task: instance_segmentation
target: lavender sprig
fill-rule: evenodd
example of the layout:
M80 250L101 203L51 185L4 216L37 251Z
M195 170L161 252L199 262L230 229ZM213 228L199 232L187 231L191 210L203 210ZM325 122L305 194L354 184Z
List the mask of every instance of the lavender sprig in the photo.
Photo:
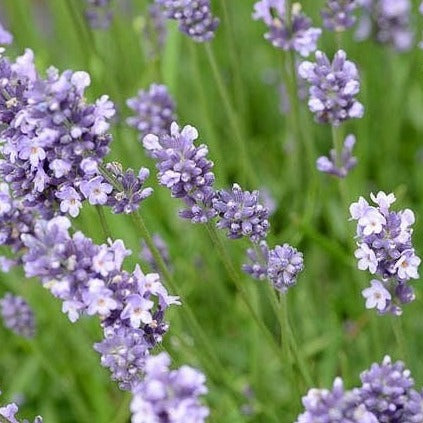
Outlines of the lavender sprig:
M6 327L18 335L27 338L32 338L35 333L35 319L33 311L29 305L22 297L13 295L10 293L6 293L4 297L0 299L0 313L5 327Z
M358 202L351 204L350 208L351 218L357 221L357 248L355 255L358 260L358 269L363 270L368 270L371 274L379 276L380 280L373 280L370 288L363 290L363 295L366 299L366 308L376 308L381 313L391 313L397 315L402 314L401 305L413 301L415 297L413 289L408 283L412 279L419 278L418 270L421 260L415 253L412 243L412 226L415 221L414 213L409 209L396 212L391 211L390 206L397 200L392 193L388 195L381 191L377 195L371 194L371 198L376 206L372 206L361 196Z

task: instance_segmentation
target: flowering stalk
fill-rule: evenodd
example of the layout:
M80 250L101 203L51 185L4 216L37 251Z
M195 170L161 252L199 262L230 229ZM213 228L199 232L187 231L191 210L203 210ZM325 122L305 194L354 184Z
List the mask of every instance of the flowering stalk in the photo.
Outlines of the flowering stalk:
M258 327L266 337L270 345L284 366L286 362L286 356L282 353L273 336L267 327L257 314L243 286L238 274L235 269L223 243L222 242L217 232L215 227L212 223L208 222L206 226L211 240L216 247L219 255L231 280L240 294L243 301Z
M97 205L95 205L95 207L99 217L100 223L102 227L103 232L106 239L112 238L110 228L106 220L104 210L101 206Z

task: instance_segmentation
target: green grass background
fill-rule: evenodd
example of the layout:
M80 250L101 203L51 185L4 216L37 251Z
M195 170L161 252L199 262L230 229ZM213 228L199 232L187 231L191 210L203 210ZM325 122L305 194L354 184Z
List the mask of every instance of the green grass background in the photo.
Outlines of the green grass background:
M205 400L211 409L210 422L293 422L301 409L301 396L308 390L296 369L294 381L287 376L288 360L283 365L266 340L228 276L204 227L180 220L176 215L180 204L156 183L153 162L145 155L134 130L125 126L124 119L129 113L124 101L152 82L166 83L175 99L180 123L198 127L201 141L209 145L220 188L239 182L248 190L267 187L278 204L271 221L270 243L292 243L305 253L305 269L296 286L287 293L289 319L315 386L329 387L335 376L342 376L348 388L359 384L359 373L386 354L406 362L420 388L423 384L421 353L423 348L422 289L416 280L417 300L406 307L400 320L365 310L360 292L372 278L367 273L358 271L352 252L355 226L347 220L347 206L360 195L368 197L370 191L396 192L398 208L411 207L417 214L414 237L417 252L422 254L423 181L422 176L423 53L417 49L400 55L371 41L354 43L352 30L343 35L341 45L359 66L362 79L360 98L366 109L365 118L347 124L343 131L356 134L358 165L346 181L348 204L340 197L336 180L314 170L301 149L299 162L293 165L292 151L296 141L287 117L280 114L277 84L282 80L281 66L285 53L273 48L263 37L265 26L251 19L254 0L212 0L213 9L222 22L211 45L230 99L236 110L252 169L248 175L244 172L240 153L203 44L195 44L170 23L168 40L159 63L145 58L146 42L141 29L145 19L146 1L115 2L115 20L108 31L93 31L85 24L83 0L1 0L1 17L16 37L10 55L20 54L25 47L33 48L40 71L53 64L60 69L88 70L93 83L87 93L90 100L107 93L117 105L119 121L114 125L111 157L134 169L146 165L153 171L149 181L156 191L141 207L150 232L157 232L168 242L178 292L192 308L221 367L213 367L194 331L182 321L180 307L167 314L171 325L163 346L171 353L175 365L188 364L199 367L207 374L209 393ZM39 329L34 341L24 341L0 326L0 381L3 403L21 393L26 398L20 414L26 418L41 413L47 423L70 422L122 423L129 421L129 394L119 391L91 346L102 337L97 319L87 317L72 325L60 311L61 304L34 280L26 280L20 270L0 275L0 293L7 290L23 295L35 310ZM239 275L258 314L278 341L280 328L271 307L265 283ZM328 126L315 124L305 104L301 104L301 124L312 141L316 156L327 153L331 146L331 132ZM114 237L122 239L135 253L127 268L137 263L140 239L129 217L106 215ZM74 225L99 242L105 241L94 209L86 206ZM243 261L246 241L223 240L237 270ZM338 49L334 34L325 32L318 47L331 55ZM302 1L303 8L320 25L319 11L323 0ZM413 21L418 39L422 19L417 12L418 1L414 1ZM249 399L242 393L248 385L255 395ZM243 413L245 403L255 410L250 416Z

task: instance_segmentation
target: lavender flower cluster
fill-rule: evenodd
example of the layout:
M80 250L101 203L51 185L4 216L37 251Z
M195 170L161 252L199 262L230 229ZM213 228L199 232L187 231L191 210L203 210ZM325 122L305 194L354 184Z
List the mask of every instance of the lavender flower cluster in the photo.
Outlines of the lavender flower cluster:
M336 126L349 119L354 118L362 118L364 111L364 106L355 98L360 89L359 74L355 64L347 59L346 53L342 50L338 50L331 63L328 58L322 51L316 51L316 63L305 61L301 63L298 70L299 76L305 80L310 84L308 105L310 110L315 116L315 120L320 123L329 123Z
M105 29L109 28L113 18L113 14L111 6L111 0L86 0L87 6L85 13L86 18L90 26L95 29Z
M219 19L212 15L210 0L155 0L157 4L163 8L164 12L168 19L176 20L180 31L187 35L195 41L200 43L210 41L214 36L216 30L219 24Z
M317 42L322 32L320 28L313 27L311 19L306 16L301 10L301 5L298 3L293 4L291 13L287 14L285 0L260 0L254 6L253 20L261 20L268 26L268 31L264 37L271 42L273 46L286 51L292 50L297 52L302 56L306 57L317 48Z
M354 25L356 21L356 17L354 16L354 12L359 6L357 0L327 0L325 7L321 10L321 15L323 19L323 26L327 29L331 31L338 32L342 32L350 28Z
M411 26L411 12L412 4L410 0L360 0L363 12L359 24L356 35L359 40L368 39L372 34L378 42L391 46L396 50L401 52L410 50L412 48L414 39L414 32Z
M127 120L128 125L136 128L139 133L140 140L148 134L160 135L169 133L172 122L176 120L175 108L175 104L165 85L157 84L151 84L148 90L140 90L136 96L127 100L127 105L135 112L135 116L129 117Z
M338 159L337 154L335 149L331 149L329 157L323 156L319 157L316 162L316 166L319 171L330 174L339 178L345 178L348 174L357 164L357 159L352 154L356 139L354 135L351 134L346 137L344 141L343 148L340 155L340 159Z
M104 340L95 345L95 349L102 354L102 364L111 370L113 379L118 381L121 389L131 389L142 373L145 359L151 349L160 341L169 326L163 321L165 311L171 304L179 304L178 297L169 296L156 273L144 275L138 265L131 274L121 269L123 261L131 253L120 240L100 245L95 244L80 232L70 235L70 220L60 216L47 221L39 220L35 226L34 233L21 236L27 250L23 257L24 267L26 277L39 277L43 285L56 297L63 301L62 309L73 323L83 314L100 316L104 332Z
M183 423L189 422L196 423L204 423L209 413L209 409L200 403L199 397L207 393L204 375L194 368L187 366L183 366L176 370L170 370L170 356L164 352L146 359L145 377L133 390L133 398L130 406L132 413L132 423L162 422Z
M28 303L20 296L16 296L10 293L6 293L3 298L0 299L0 314L3 320L4 326L6 327L18 335L27 338L32 338L35 333L35 318L32 310Z
M261 271L268 276L275 288L282 292L295 283L297 274L303 269L302 254L286 244L282 247L278 246L268 254L267 245L264 241L269 231L269 210L259 202L259 191L250 192L242 190L238 184L234 184L231 190L215 190L214 185L213 162L207 159L208 149L206 145L202 144L197 147L193 143L198 137L198 132L193 126L186 126L181 130L174 121L171 126L170 134L155 135L150 133L144 137L143 144L148 154L157 161L158 179L160 184L170 189L173 197L182 199L186 206L180 213L181 218L189 219L194 223L206 223L217 217L217 228L225 230L228 238L233 239L247 237L255 244L262 242L266 245L264 249L261 267L258 271L255 266L244 265L244 271L259 279L265 278L257 276ZM248 255L256 261L260 258L254 258L254 252L248 251Z
M380 279L371 280L371 286L363 291L363 295L366 299L366 308L375 308L381 313L391 313L397 315L402 313L401 304L407 304L415 299L414 290L409 284L409 280L419 278L418 270L421 260L415 253L412 243L412 226L415 221L414 213L409 209L396 212L390 210L390 206L397 200L393 193L388 195L380 191L376 196L371 193L371 198L376 206L372 206L362 197L350 206L351 218L357 221L357 242L358 248L355 252L359 270L368 270L371 274L379 276Z
M278 245L273 249L269 249L266 241L262 241L259 246L255 248L251 248L247 250L247 257L250 261L242 266L243 271L258 280L263 280L267 278L275 289L284 294L290 286L295 285L299 273L304 269L303 258L303 254L293 247L287 244Z
M375 363L360 375L362 386L349 391L344 390L342 379L335 379L332 390L311 388L302 401L306 411L298 417L296 423L311 423L320 422L343 423L415 423L423 421L423 392L414 390L414 381L411 376L410 371L406 369L403 363L399 361L392 363L390 356L386 356L381 364Z
M0 421L5 421L9 423L29 423L28 420L17 420L19 419L15 416L19 411L19 406L15 403L10 403L0 407ZM43 423L43 420L41 416L38 416L34 419L33 423ZM1 395L1 390L0 393Z

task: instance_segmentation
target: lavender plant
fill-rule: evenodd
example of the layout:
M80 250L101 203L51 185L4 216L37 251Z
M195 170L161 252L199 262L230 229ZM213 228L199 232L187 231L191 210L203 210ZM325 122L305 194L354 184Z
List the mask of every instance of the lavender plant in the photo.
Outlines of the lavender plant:
M18 420L17 416L15 415L19 412L19 408L17 404L12 402L6 405L0 407L0 419L1 421L5 421L8 423L29 423L28 420ZM41 416L37 416L34 420L33 423L43 423L43 420ZM1 390L0 393L1 395Z
M5 326L16 334L28 338L32 338L35 333L35 319L33 311L29 305L22 297L14 295L10 293L6 293L0 300L0 314L3 320L4 327Z
M419 278L418 270L421 260L415 253L412 242L413 225L415 221L414 213L409 209L396 212L390 210L391 205L397 200L393 193L388 195L381 191L377 195L371 194L371 198L375 206L370 205L362 196L358 202L351 204L350 208L351 218L357 221L357 249L354 254L358 260L358 269L363 270L368 270L371 274L379 276L380 280L372 280L370 288L363 289L363 295L366 299L366 308L376 308L381 313L391 313L397 315L402 313L401 305L409 303L415 299L414 290L409 284L409 280Z
M273 0L260 0L254 6L253 20L262 20L268 27L269 31L265 34L265 38L271 42L273 46L286 51L292 50L297 52L302 56L306 57L317 48L317 42L322 32L320 28L313 27L311 19L306 16L301 10L301 6L298 2L292 5L292 11L286 9L285 1Z

